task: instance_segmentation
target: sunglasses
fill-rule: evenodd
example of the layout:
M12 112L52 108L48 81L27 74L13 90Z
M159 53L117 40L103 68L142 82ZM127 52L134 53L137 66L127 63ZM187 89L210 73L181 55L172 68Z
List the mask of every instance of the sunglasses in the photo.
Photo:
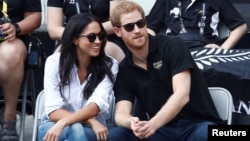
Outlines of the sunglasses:
M121 26L119 27L124 27L124 29L128 32L130 32L134 30L135 25L137 25L138 28L143 28L146 24L146 20L144 19L140 19L142 20L139 20L133 23L129 23Z
M103 32L99 32L98 34L92 33L91 33L87 35L79 35L79 37L87 37L90 43L93 43L96 39L97 36L99 40L102 41L103 41L106 36L107 35Z

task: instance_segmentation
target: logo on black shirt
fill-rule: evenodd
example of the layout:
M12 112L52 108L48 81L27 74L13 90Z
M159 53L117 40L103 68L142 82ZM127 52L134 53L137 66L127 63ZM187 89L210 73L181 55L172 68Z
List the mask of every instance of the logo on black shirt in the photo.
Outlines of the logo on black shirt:
M159 61L154 63L153 62L153 67L156 69L160 69L162 66L162 60Z

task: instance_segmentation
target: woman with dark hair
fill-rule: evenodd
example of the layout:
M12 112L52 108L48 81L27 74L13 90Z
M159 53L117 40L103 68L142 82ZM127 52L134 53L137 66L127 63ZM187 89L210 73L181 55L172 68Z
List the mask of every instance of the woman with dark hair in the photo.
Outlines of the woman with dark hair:
M106 140L108 131L103 113L108 112L109 107L108 100L110 94L111 94L118 70L118 62L113 58L104 54L104 49L107 39L106 33L100 21L91 15L87 14L79 14L70 18L70 19L66 26L62 36L62 42L61 51L55 53L48 57L45 66L44 82L45 104L45 111L41 126L39 128L38 135L39 141L62 141L66 140L71 141L83 141L87 140L85 129L87 130L91 129L95 134L95 140Z
M123 45L121 40L114 34L113 33L113 28L109 20L110 2L112 0L47 0L47 26L49 35L51 39L59 41L62 41L62 34L66 24L67 24L69 19L73 16L80 13L88 13L93 15L97 17L101 22L105 30L108 35L108 40L105 49L106 54L107 54L115 58L119 63L123 59L125 55L123 51L121 46ZM56 49L55 52L60 51L60 47L61 43Z

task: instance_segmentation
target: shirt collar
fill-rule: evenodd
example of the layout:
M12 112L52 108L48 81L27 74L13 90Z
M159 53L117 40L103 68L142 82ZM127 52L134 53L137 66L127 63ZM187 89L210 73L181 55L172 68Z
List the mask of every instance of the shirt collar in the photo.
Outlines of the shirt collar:
M149 34L148 33L149 47L149 54L147 55L149 55L157 50L158 43L156 39L158 39L156 37ZM126 54L126 59L123 60L126 61L129 66L134 66L134 64L132 58L132 54L128 49L128 52Z

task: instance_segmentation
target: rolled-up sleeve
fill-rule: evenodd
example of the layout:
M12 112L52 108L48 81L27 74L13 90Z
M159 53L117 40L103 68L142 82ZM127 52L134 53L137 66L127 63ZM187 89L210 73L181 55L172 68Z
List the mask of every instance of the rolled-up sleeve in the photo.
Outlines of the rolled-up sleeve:
M104 112L108 112L109 107L109 103L108 102L109 98L112 93L113 87L114 85L110 80L107 75L106 75L104 79L100 82L94 91L91 97L89 98L87 103L86 104L86 105L90 103L95 103L97 104L99 108L101 113ZM111 70L115 78L115 80L118 72L118 67L119 65L117 61L113 59L113 64L111 68Z

